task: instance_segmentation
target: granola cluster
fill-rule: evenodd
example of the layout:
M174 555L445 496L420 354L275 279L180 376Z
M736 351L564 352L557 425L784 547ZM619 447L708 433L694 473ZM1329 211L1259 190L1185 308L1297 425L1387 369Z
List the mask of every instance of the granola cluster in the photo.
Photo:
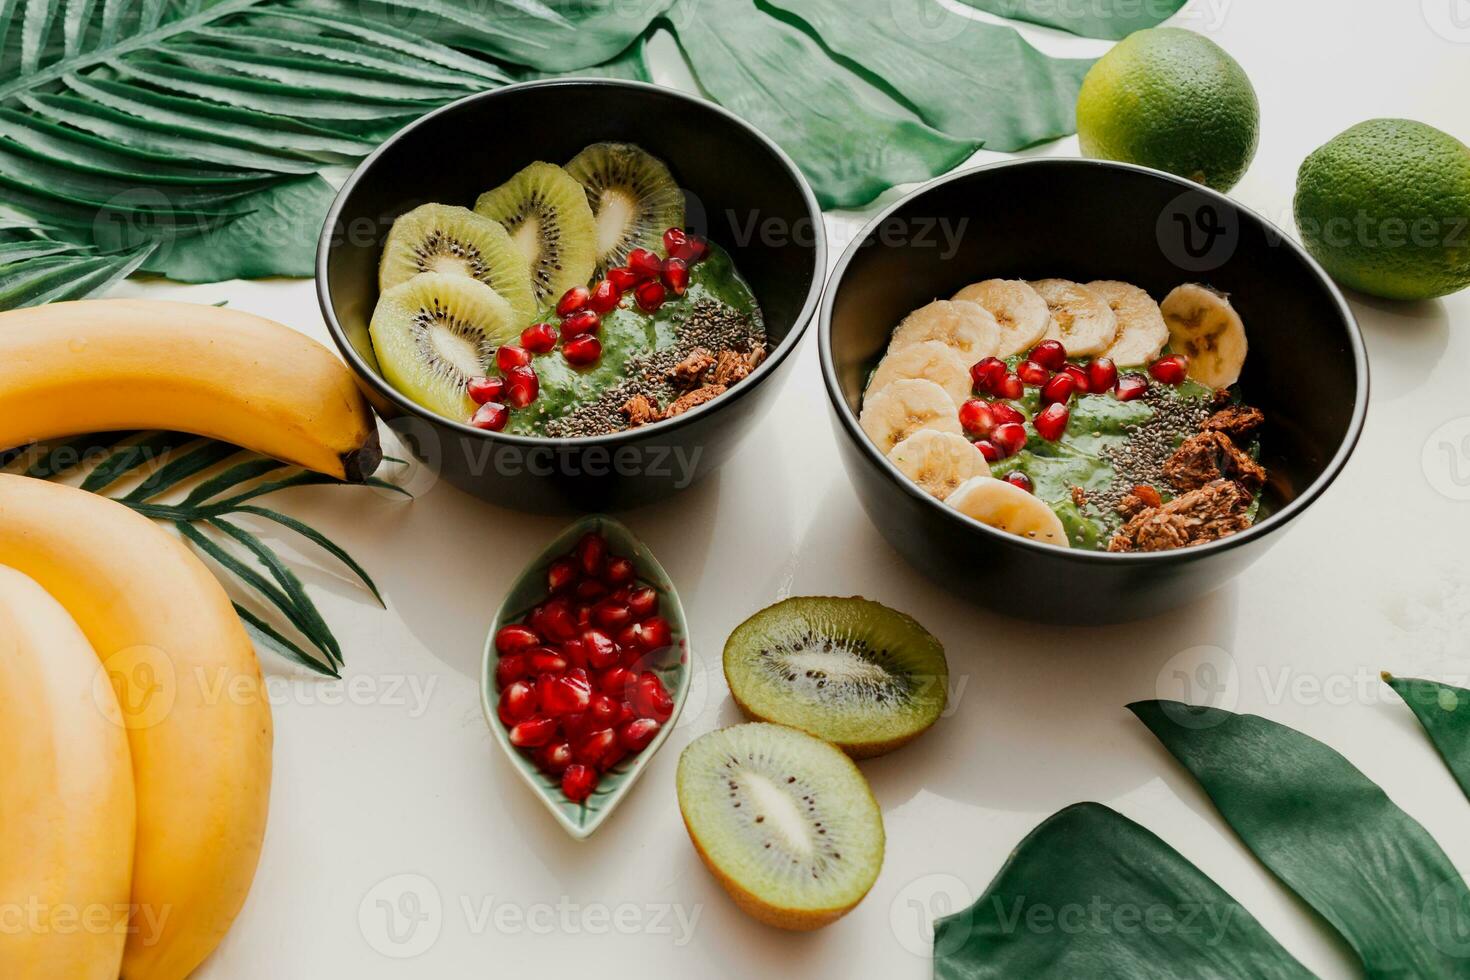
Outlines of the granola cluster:
M1116 506L1127 521L1109 542L1109 551L1120 552L1169 550L1215 540L1247 528L1251 522L1249 511L1255 493L1265 482L1266 470L1238 446L1235 440L1249 437L1265 420L1259 409L1231 404L1221 408L1199 425L1199 432L1185 439L1163 465L1162 472L1178 496L1165 503L1156 487L1136 485Z
M620 411L630 428L678 416L721 395L731 386L747 377L766 357L766 347L756 342L747 353L725 348L714 354L702 347L696 348L666 373L666 378L679 394L663 409L652 399L642 394L634 395L623 404Z

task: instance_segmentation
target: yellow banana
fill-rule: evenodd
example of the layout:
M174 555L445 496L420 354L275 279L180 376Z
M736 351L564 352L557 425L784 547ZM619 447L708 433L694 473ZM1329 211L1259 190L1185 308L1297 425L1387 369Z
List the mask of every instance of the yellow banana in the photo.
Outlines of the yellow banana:
M139 429L168 429L221 439L340 479L360 481L373 473L381 458L375 421L348 368L320 343L276 322L239 311L186 303L120 299L62 303L0 314L0 448L94 432Z
M124 951L133 853L135 807L130 758L122 715L110 686L99 682L98 656L71 616L32 579L0 564L0 745L5 746L5 763L0 769L0 975L10 980L49 980L60 976L77 980L116 980Z
M124 506L84 491L19 476L0 475L0 561L34 579L72 615L97 653L118 694L133 762L137 818L131 899L133 907L121 973L122 980L181 980L221 941L249 892L265 831L271 773L272 721L253 647L222 587L185 545Z

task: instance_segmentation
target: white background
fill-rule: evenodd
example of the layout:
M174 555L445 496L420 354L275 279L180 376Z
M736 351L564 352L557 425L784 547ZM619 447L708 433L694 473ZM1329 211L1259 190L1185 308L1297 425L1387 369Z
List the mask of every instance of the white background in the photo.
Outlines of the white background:
M348 684L330 684L269 655L263 664L276 696L276 764L269 834L252 895L227 940L199 974L203 978L689 976L929 977L925 922L979 894L1018 840L1046 815L1077 800L1102 800L1159 833L1245 904L1290 951L1323 976L1354 975L1353 957L1247 854L1194 785L1122 706L1135 698L1179 696L1263 714L1321 738L1344 753L1435 835L1462 871L1470 871L1467 804L1404 706L1375 681L1379 670L1465 681L1470 672L1470 324L1470 294L1407 306L1352 297L1372 361L1373 394L1366 432L1345 474L1245 576L1209 596L1159 619L1106 629L1046 629L963 605L906 567L867 520L840 468L811 334L793 362L781 398L722 472L667 504L622 515L674 575L690 614L697 671L693 695L677 729L620 811L587 843L571 842L512 772L480 717L479 652L501 591L565 521L500 510L417 473L413 503L365 489L298 490L287 508L341 541L376 575L389 603L386 612L326 565L304 571L346 650ZM748 613L789 594L863 594L914 614L944 641L958 689L954 713L901 753L862 764L886 816L887 860L874 890L850 916L817 934L781 934L740 914L699 864L680 822L672 781L679 751L698 734L737 721L718 663L724 638ZM1296 167L1310 151L1349 125L1378 115L1415 117L1470 140L1470 27L1455 31L1451 3L1470 26L1466 0L1295 0L1285 3L1208 0L1187 7L1182 23L1207 33L1243 63L1262 100L1262 147L1235 197L1288 227ZM216 302L274 317L328 342L308 281L182 287L128 284L120 292ZM1107 45L1030 29L1025 33L1049 53L1100 54ZM1014 605L1045 608L1068 600L1044 581L1014 582ZM388 933L381 901L403 910L405 893L425 912L416 932ZM830 216L834 256L853 237L862 215ZM1205 659L1232 681L1222 693L1190 682ZM1035 151L1041 155L1076 155L1071 139Z

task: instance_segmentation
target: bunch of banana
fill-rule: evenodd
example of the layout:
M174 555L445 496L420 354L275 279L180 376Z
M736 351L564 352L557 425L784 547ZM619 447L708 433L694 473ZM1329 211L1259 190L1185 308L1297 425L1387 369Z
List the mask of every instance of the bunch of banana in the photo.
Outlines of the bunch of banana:
M376 423L348 368L321 344L286 326L240 311L184 303L137 300L89 300L0 313L0 448L94 432L140 429L166 429L216 438L341 479L358 482L373 474L381 459Z
M7 755L0 781L0 905L29 913L0 943L0 976L11 979L181 980L221 941L249 892L264 835L271 777L272 718L252 646L225 592L201 561L175 538L121 504L77 489L19 476L0 475L0 728Z

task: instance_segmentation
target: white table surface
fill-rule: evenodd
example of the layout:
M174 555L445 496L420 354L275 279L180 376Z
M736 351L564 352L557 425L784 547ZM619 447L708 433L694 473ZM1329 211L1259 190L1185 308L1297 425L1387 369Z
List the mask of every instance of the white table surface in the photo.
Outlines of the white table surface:
M810 333L774 406L722 472L664 505L624 514L676 578L691 619L697 679L675 732L624 806L590 842L574 843L551 821L491 740L478 702L479 654L495 604L518 570L565 522L495 508L417 471L412 503L370 489L296 491L287 508L345 544L380 581L389 606L383 611L314 554L302 557L305 576L347 651L346 681L331 683L267 655L277 729L270 831L253 890L230 935L197 976L211 980L421 977L930 976L927 921L978 896L1018 840L1045 816L1077 800L1101 800L1159 833L1241 901L1301 961L1324 976L1354 976L1352 955L1248 854L1193 783L1122 706L1133 699L1180 695L1274 718L1340 749L1435 835L1462 871L1470 871L1467 803L1404 706L1376 681L1379 669L1465 682L1470 660L1470 290L1445 300L1407 305L1353 298L1373 366L1372 410L1357 453L1337 483L1242 578L1157 620L1101 629L1044 628L998 617L958 602L905 565L870 523L843 476ZM788 594L863 594L914 614L946 643L957 695L951 714L912 747L863 765L885 814L887 859L873 892L849 916L817 934L784 934L738 912L695 857L678 816L673 783L677 754L697 735L737 721L719 665L727 633L749 613ZM1262 99L1262 147L1235 197L1289 227L1295 170L1307 153L1349 125L1378 115L1415 117L1470 139L1470 27L1456 29L1449 0L1266 3L1199 0L1181 18L1218 41L1244 65ZM184 286L127 284L118 292L215 302L273 317L327 342L309 281ZM1028 29L1038 46L1055 53L1100 54L1106 44ZM1223 693L1179 686L1205 660L1232 681ZM862 214L828 217L834 254L852 238ZM1016 583L1016 603L1063 603L1041 583ZM1034 152L1075 156L1075 137Z

